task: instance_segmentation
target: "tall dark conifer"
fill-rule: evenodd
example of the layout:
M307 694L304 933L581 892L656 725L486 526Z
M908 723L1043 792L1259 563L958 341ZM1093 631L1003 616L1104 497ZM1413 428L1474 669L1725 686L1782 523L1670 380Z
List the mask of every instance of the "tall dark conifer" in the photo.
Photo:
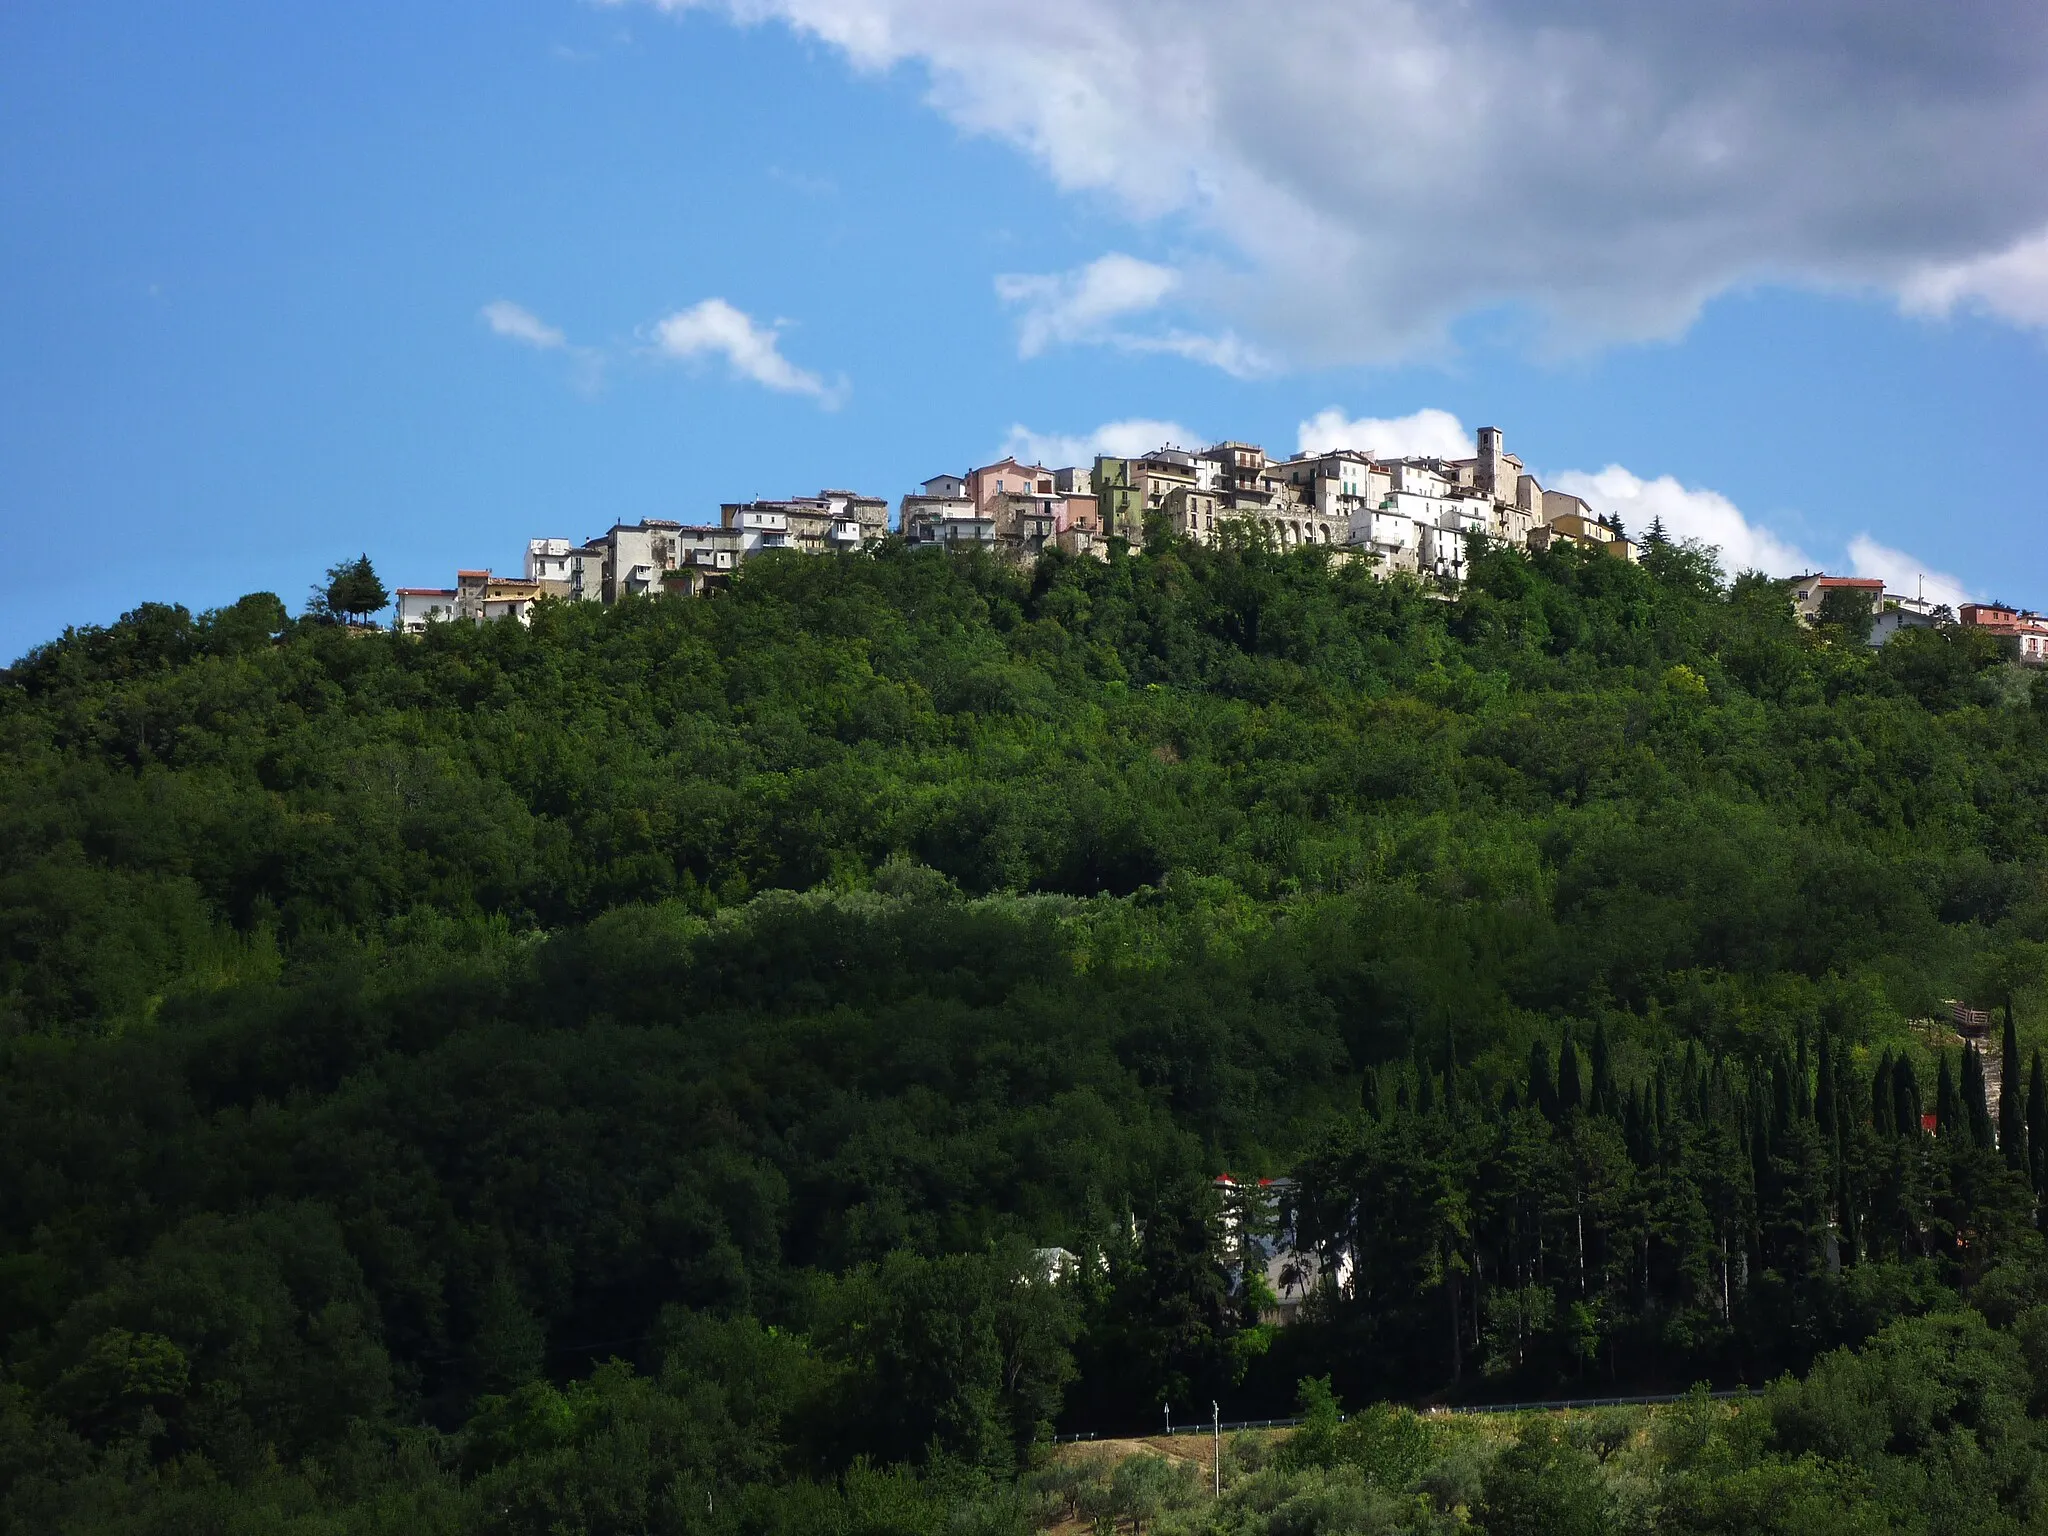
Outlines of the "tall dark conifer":
M2008 1167L2022 1174L2030 1174L2025 1118L2025 1106L2021 1092L2022 1064L2016 1034L2012 1005L2010 999L2006 1002L2001 1053L2000 1100L1997 1116L1999 1146Z
M2048 1192L2048 1075L2044 1075L2042 1053L2037 1049L2032 1055L2027 1102L2028 1139L2030 1154L2030 1175L2037 1195Z
M1911 1060L1903 1055L1894 1059L1892 1067L1892 1117L1894 1134L1902 1138L1917 1139L1922 1136L1923 1103ZM1953 1083L1948 1077L1948 1066L1944 1056L1941 1071L1953 1112Z
M1539 1038L1530 1048L1528 1070L1529 1082L1527 1099L1530 1107L1537 1109L1553 1120L1558 1117L1557 1094L1550 1055L1547 1045Z
M1362 1076L1360 1097L1363 1110L1375 1120L1381 1118L1381 1106L1378 1069L1367 1066Z
M1622 1106L1618 1101L1612 1076L1608 1033L1604 1018L1597 1020L1591 1048L1589 1110L1596 1115L1620 1115Z
M1818 1043L1818 1076L1815 1100L1815 1119L1824 1137L1833 1139L1838 1126L1835 1077L1828 1033L1823 1032Z
M1872 1084L1870 1114L1873 1131L1881 1137L1897 1134L1897 1121L1893 1106L1892 1057L1888 1049L1881 1053L1875 1070Z
M1457 1061L1454 1032L1448 1025L1446 1029L1444 1079L1444 1103L1447 1117L1454 1122L1459 1118L1460 1104Z
M1675 1130L1667 1081L1668 1076L1665 1061L1659 1061L1654 1082L1653 1121L1652 1133L1659 1158L1663 1160L1674 1143Z
M1812 1118L1813 1111L1811 1098L1809 1049L1808 1034L1805 1022L1801 1020L1797 1025L1795 1070L1793 1077L1793 1110L1798 1119Z
M1955 1079L1946 1052L1942 1051L1940 1059L1936 1105L1937 1135L1943 1139L1950 1139L1965 1133Z
M1975 1147L1988 1150L1994 1146L1994 1130L1989 1110L1982 1056L1973 1043L1965 1046L1961 1088L1963 1112L1967 1121L1970 1140Z
M1571 1027L1567 1023L1560 1052L1557 1076L1557 1098L1560 1115L1567 1115L1583 1107L1583 1088L1578 1054Z

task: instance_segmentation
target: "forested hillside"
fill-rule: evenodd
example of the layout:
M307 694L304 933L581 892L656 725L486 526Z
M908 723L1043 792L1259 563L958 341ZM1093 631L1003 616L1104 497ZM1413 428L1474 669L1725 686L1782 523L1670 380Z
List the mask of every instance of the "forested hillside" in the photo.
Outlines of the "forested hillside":
M1455 595L1257 546L1161 546L1101 563L1047 557L1032 571L889 545L862 557L763 556L715 600L542 605L533 625L439 626L419 640L289 617L267 594L200 616L156 605L34 651L0 678L0 1510L9 1531L685 1531L1022 1529L1040 1508L1018 1476L1050 1431L1286 1411L1306 1377L1353 1404L1752 1385L1824 1367L1731 1422L1659 1441L1663 1482L1572 1529L2020 1530L2048 1519L2048 1262L2039 1233L2048 1128L2048 690L1969 630L1907 630L1882 650L1794 623L1783 586L1660 543L1637 568L1587 552L1480 551ZM1234 1505L1232 1530L1548 1529L1531 1510L1607 1452L1537 1438L1526 1456L1315 1518ZM1261 1223L1284 1227L1344 1278L1283 1329L1237 1259ZM1284 1179L1274 1204L1220 1208L1223 1171ZM1993 1013L1985 1060L1948 1032L1950 999ZM1047 1247L1079 1256L1072 1277L1048 1278Z

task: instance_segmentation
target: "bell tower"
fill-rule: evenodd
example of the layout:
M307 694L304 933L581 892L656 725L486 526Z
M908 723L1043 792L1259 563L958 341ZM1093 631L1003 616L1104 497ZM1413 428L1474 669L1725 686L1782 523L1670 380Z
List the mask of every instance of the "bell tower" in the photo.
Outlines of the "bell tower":
M1497 427L1481 427L1477 434L1478 451L1474 477L1475 487L1499 501L1514 503L1518 488L1506 462L1502 432Z

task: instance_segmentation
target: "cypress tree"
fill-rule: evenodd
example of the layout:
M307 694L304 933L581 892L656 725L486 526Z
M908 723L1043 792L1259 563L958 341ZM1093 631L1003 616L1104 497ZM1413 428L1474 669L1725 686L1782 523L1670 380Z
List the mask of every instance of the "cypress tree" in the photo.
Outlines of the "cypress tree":
M1454 1122L1458 1119L1460 1107L1457 1064L1454 1029L1447 1025L1446 1036L1444 1078L1444 1098L1446 1115Z
M1362 1075L1361 1090L1361 1106L1367 1114L1376 1120L1381 1118L1381 1107L1378 1070L1368 1066Z
M1815 1117L1819 1128L1826 1137L1833 1138L1838 1125L1835 1078L1832 1063L1829 1037L1824 1031L1819 1039L1818 1060L1818 1082L1815 1104Z
M1657 1150L1661 1156L1670 1142L1674 1130L1667 1084L1667 1074L1665 1062L1660 1059L1654 1082L1654 1132Z
M2032 1057L2027 1105L2028 1139L2033 1187L2038 1195L2048 1189L2048 1076L2044 1076L2042 1053L2037 1048Z
M1894 1133L1902 1138L1917 1139L1923 1134L1923 1107L1916 1074L1909 1058L1901 1056L1894 1059L1892 1068L1893 1110ZM1953 1100L1953 1085L1948 1076L1948 1068L1945 1056L1942 1065L1942 1077L1949 1099ZM1938 1127L1942 1123L1937 1115Z
M1873 1131L1881 1137L1899 1134L1893 1102L1892 1067L1891 1054L1888 1049L1881 1053L1873 1078L1870 1115Z
M1962 1083L1962 1105L1972 1144L1981 1149L1991 1149L1994 1144L1993 1126L1989 1112L1982 1058L1974 1043L1965 1046Z
M1500 1103L1500 1111L1503 1116L1513 1115L1521 1106L1515 1085L1511 1082L1504 1087Z
M1618 1117L1621 1111L1612 1077L1608 1036L1604 1018L1597 1021L1591 1049L1591 1077L1590 1112L1596 1115L1612 1115Z
M1557 1099L1560 1115L1566 1115L1581 1108L1584 1103L1578 1056L1571 1027L1567 1024L1560 1052L1557 1074Z
M1772 1112L1770 1131L1773 1143L1781 1142L1788 1135L1795 1112L1795 1100L1794 1085L1791 1079L1792 1069L1781 1051L1773 1060L1770 1067L1771 1106Z
M1530 1047L1528 1103L1553 1120L1558 1117L1557 1094L1552 1072L1551 1060L1547 1046L1539 1039Z
M1944 1050L1941 1054L1937 1091L1937 1135L1945 1140L1965 1129L1961 1124L1959 1103L1954 1076Z
M1420 1032L1411 1038L1410 1059L1408 1065L1408 1074L1414 1085L1414 1092L1411 1101L1417 1113L1425 1115L1433 1113L1436 1106L1436 1099L1434 1075L1428 1062Z
M2020 1091L2022 1067L2011 1001L2008 997L2005 1010L2001 1057L2001 1095L1998 1113L1998 1141L2007 1166L2024 1175L2030 1172L2023 1101Z
M1793 1109L1797 1119L1812 1119L1813 1111L1809 1087L1810 1071L1807 1027L1802 1019L1797 1026L1796 1068L1793 1080Z

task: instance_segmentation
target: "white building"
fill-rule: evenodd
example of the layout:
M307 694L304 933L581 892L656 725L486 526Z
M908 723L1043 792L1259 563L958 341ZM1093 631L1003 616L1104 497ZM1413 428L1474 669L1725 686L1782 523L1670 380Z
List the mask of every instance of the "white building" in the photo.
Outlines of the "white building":
M995 542L996 520L992 513L985 513L966 495L927 495L905 495L900 506L900 524L903 537L911 544L962 548L991 545ZM957 477L940 477L945 481L961 484Z
M396 588L394 594L394 629L400 633L421 634L431 623L446 622L456 617L457 589Z
M528 541L525 562L525 580L537 583L545 594L566 600L598 600L602 589L604 554L602 546L578 546L563 538L533 538Z

